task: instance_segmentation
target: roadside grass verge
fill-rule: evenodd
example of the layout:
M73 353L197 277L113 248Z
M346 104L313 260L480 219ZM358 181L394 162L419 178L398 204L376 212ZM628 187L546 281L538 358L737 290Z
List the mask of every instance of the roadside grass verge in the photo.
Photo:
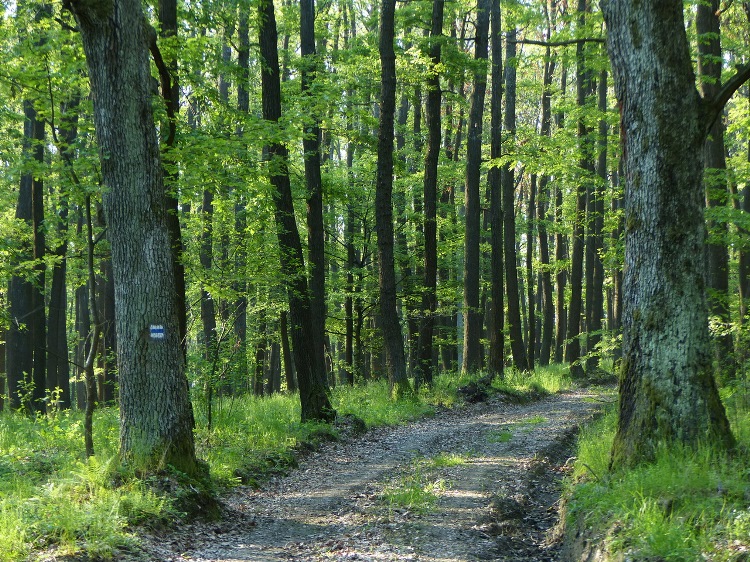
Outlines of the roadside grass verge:
M693 451L680 446L659 450L655 462L629 471L608 472L609 454L616 427L616 406L610 406L602 417L581 431L573 475L568 482L566 528L571 534L577 529L591 529L590 538L601 541L600 546L613 559L681 561L704 560L726 561L747 559L750 548L750 435L750 415L746 406L741 404L736 393L724 389L723 398L740 447L730 455L716 453L708 444Z
M81 555L100 560L115 559L120 552L138 547L137 529L165 527L184 516L172 485L173 475L163 473L141 480L118 460L119 421L116 407L98 408L94 415L94 458L83 458L83 413L69 410L49 416L27 417L16 413L0 412L0 562ZM270 476L288 471L295 464L298 453L320 441L338 438L339 426L300 423L298 396L277 394L269 397L225 397L214 402L212 429L206 429L206 405L195 399L197 455L208 463L214 485L221 488L243 483L258 484ZM359 417L366 427L400 424L434 413L438 408L456 406L463 400L456 389L480 378L482 374L468 375L449 373L436 377L431 388L422 388L413 398L392 401L387 382L379 381L353 387L340 386L333 390L332 403L340 414ZM507 371L505 380L492 386L522 396L554 392L571 385L564 369L548 369L529 375ZM447 457L432 460L445 466L458 460Z

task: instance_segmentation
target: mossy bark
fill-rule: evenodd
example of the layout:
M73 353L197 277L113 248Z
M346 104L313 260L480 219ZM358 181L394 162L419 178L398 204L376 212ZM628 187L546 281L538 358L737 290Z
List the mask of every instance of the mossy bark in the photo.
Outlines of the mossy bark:
M168 464L189 475L197 471L193 435L194 422L181 346L173 261L159 146L152 110L152 92L146 21L139 0L118 0L111 2L74 1L69 4L78 22L89 69L94 107L94 118L101 159L102 174L108 190L104 197L104 207L111 246L115 294L118 372L120 376L120 402L121 414L120 447L122 456L141 470L149 471Z
M625 208L625 251L623 321L623 346L618 427L612 451L611 466L629 466L652 459L659 445L680 442L691 446L706 442L721 448L731 447L734 441L713 377L705 287L705 233L703 187L703 148L706 135L702 100L697 92L683 20L682 1L629 3L612 1L601 2L608 28L608 44L621 111L621 138L626 171Z

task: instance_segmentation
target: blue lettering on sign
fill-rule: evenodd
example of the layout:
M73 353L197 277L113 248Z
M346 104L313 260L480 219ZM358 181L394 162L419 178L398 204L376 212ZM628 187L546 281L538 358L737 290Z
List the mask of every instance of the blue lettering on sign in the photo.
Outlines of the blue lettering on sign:
M151 339L165 339L165 329L163 325L150 325L150 335Z

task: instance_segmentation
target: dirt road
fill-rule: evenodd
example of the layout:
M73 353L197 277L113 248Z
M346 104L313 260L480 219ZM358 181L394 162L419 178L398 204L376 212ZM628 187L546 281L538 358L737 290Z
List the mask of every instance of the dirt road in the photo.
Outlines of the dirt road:
M160 540L149 541L150 556L163 560L204 562L326 560L457 562L482 560L533 561L555 560L557 549L548 532L556 523L560 484L577 428L591 418L601 406L598 393L577 391L548 397L526 405L509 404L498 398L459 409L439 412L436 416L404 426L374 430L349 442L329 444L307 457L291 475L274 480L261 490L238 488L227 499L227 517L219 523L195 524ZM411 510L402 503L388 503L388 496L415 490L420 499Z

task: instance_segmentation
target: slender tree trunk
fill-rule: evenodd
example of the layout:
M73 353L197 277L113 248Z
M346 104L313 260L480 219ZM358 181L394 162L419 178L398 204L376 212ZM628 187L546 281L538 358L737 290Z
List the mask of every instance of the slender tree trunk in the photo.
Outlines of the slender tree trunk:
M235 268L238 274L238 279L234 282L233 287L236 295L234 304L235 318L233 326L237 345L236 374L237 380L246 381L249 375L247 342L248 302L248 283L245 277L247 265L247 257L245 245L240 244L235 257ZM250 108L249 103L250 57L249 16L247 10L240 8L238 27L238 64L240 71L240 76L237 82L237 108L241 115L248 115ZM235 231L241 236L245 236L247 228L247 213L245 196L235 191ZM239 137L244 137L244 130L240 127L237 132Z
M43 411L46 392L49 390L46 385L46 323L45 302L46 266L44 261L46 250L44 219L44 187L42 177L32 173L31 183L32 197L32 218L31 223L33 235L34 280L31 294L32 298L29 319L29 335L33 348L33 389L31 395L33 400L30 405L33 411ZM44 161L45 127L44 121L38 119L36 111L30 101L24 101L24 110L26 120L31 124L30 152L36 165L42 165Z
M598 141L598 151L596 171L601 181L601 185L595 185L592 190L591 215L589 219L589 225L592 230L587 242L591 247L592 286L590 295L587 295L588 319L588 348L589 356L586 362L586 372L593 371L599 367L599 353L596 348L602 339L604 304L603 300L604 292L604 268L601 256L603 245L602 233L604 226L604 196L603 187L607 181L607 145L608 125L606 119L602 117L599 122ZM603 69L600 73L598 85L598 110L604 115L607 109L607 71Z
M618 424L612 452L611 466L629 466L652 459L659 445L678 442L690 447L709 442L718 449L731 447L735 443L713 377L705 288L705 239L703 175L703 149L708 130L724 103L724 98L701 99L696 88L684 23L682 1L628 3L610 0L602 3L617 94L621 107L622 135L626 174L625 217L626 225L623 324L623 351Z
M173 258L180 340L184 356L187 352L187 315L185 269L183 261L184 247L181 230L178 199L177 195L178 167L173 154L176 143L176 121L179 108L179 86L177 73L178 69L176 56L164 61L153 37L150 47L160 71L161 93L166 105L168 120L162 140L164 145L163 154L164 177L166 190L167 221ZM172 41L177 37L178 29L176 0L159 0L159 19L161 38ZM105 340L109 339L105 334Z
M66 284L69 217L69 199L61 192L59 202L57 235L61 243L52 251L58 259L53 267L47 323L48 327L47 340L48 357L47 372L47 387L53 389L57 388L61 391L55 406L64 409L71 408L70 366L69 368L66 312L67 308L67 288ZM71 101L61 105L61 122L59 132L55 137L64 164L73 183L78 183L76 174L72 166L72 145L76 139L80 96L74 95Z
M508 331L514 363L517 369L525 372L529 367L523 341L521 317L521 303L518 277L515 222L515 171L507 164L501 171L501 177L503 197L504 237L504 258L506 282L506 292L508 303ZM516 70L513 61L516 56L516 30L511 28L508 32L506 44L505 89L506 102L504 120L504 128L508 136L507 142L511 142L515 135L516 121L515 111L516 95Z
M490 306L487 325L489 333L489 353L487 365L490 376L504 377L504 349L505 341L504 334L503 233L502 189L500 168L493 166L488 173L488 187L490 194L490 215L491 275ZM502 28L500 2L493 2L491 6L491 42L492 64L491 70L490 127L491 159L502 157L502 103L503 81L502 42Z
M85 202L86 224L86 255L88 302L90 318L93 322L93 330L90 345L83 367L85 377L86 399L86 405L84 415L84 435L85 453L87 457L92 457L94 453L93 430L93 415L97 400L97 389L95 369L95 359L101 334L101 319L99 313L96 295L96 278L94 260L95 243L93 233L93 225L91 209L91 197L87 195Z
M103 200L112 252L117 326L121 424L120 437L121 455L147 471L169 464L186 473L197 472L193 435L194 422L182 350L173 255L157 134L153 121L148 47L154 33L148 26L140 3L135 0L119 0L97 5L77 0L69 2L79 26L89 69L94 105L94 118L101 155L102 176L108 189Z
M325 371L324 351L326 306L325 283L325 264L322 178L321 174L320 129L318 116L312 115L304 127L303 142L305 177L307 189L307 206L308 252L310 268L310 288L313 331L310 336L314 343L316 369ZM315 7L314 0L300 0L300 31L302 63L301 68L301 85L303 96L308 95L319 68L315 44Z
M564 233L566 227L563 220L563 198L562 187L558 180L555 184L555 211L554 216L556 228L555 241L555 262L556 266L555 287L556 300L555 311L556 322L555 335L555 350L554 359L555 363L561 363L564 359L565 342L567 334L567 312L565 296L568 275L566 270L562 265L568 256L567 241ZM563 63L561 75L561 93L565 94L567 87L567 67ZM555 117L556 124L558 129L563 127L565 116L563 112L558 112Z
M375 210L378 251L381 327L384 339L389 380L394 395L398 397L411 393L410 384L407 377L403 343L398 313L395 275L392 195L393 189L393 159L396 71L395 66L394 33L395 0L382 0L380 18L380 29L379 46L381 71L380 117L378 139L378 159Z
M744 233L746 242L740 249L739 256L739 283L740 305L740 322L744 324L748 322L748 312L750 300L750 248L749 244L750 234L745 229ZM750 182L746 182L742 195L742 208L745 213L750 213ZM747 161L750 165L750 134L747 141L748 145ZM750 115L750 89L748 89L748 112ZM750 22L750 3L745 3L748 11L748 19Z
M549 240L547 229L547 223L549 219L544 218L551 195L549 188L549 176L543 175L539 182L539 194L537 207L539 248L540 249L542 316L542 324L539 362L542 367L549 364L552 352L554 325L554 310L552 280L550 268ZM548 47L546 51L543 80L543 88L541 103L541 127L540 134L548 138L551 133L551 88L555 62ZM552 31L548 27L548 34Z
M474 59L477 65L474 74L474 87L471 100L467 139L465 198L465 222L464 265L463 273L464 289L463 311L464 320L462 372L473 372L481 369L482 312L480 308L480 236L481 227L480 180L483 111L487 80L486 62L488 58L489 20L491 4L489 0L478 0Z
M287 168L288 152L284 144L274 143L269 146L269 170L270 180L275 190L274 197L276 229L279 245L282 275L285 283L289 302L289 320L294 359L299 384L302 421L314 420L329 421L334 420L335 414L329 400L325 375L315 357L315 343L308 335L313 333L310 292L306 280L301 242L295 219L290 181ZM276 22L273 1L264 0L259 5L258 18L260 49L263 65L261 73L263 118L272 123L278 123L281 116L281 101Z
M216 384L215 375L216 359L218 355L218 346L215 299L207 287L205 279L211 279L211 273L213 261L213 204L214 194L210 187L206 187L203 192L201 208L201 220L202 226L200 240L199 258L204 280L201 284L200 314L202 329L203 357L205 364L203 371L206 399L210 409Z
M537 200L537 176L533 173L530 179L530 188L527 209L526 264L526 274L528 309L527 334L527 357L529 369L533 369L534 364L535 350L537 340L535 336L536 332L535 302L534 287L533 263L534 255L534 228L536 220Z
M583 309L584 255L585 244L584 237L587 195L590 190L591 179L587 175L593 168L589 135L590 131L585 122L583 114L578 117L577 130L580 158L581 177L577 179L576 200L576 207L573 224L571 263L571 295L568 313L565 359L570 365L572 376L577 377L583 376L583 366L579 364L581 353L581 326ZM577 105L581 113L591 90L591 71L586 68L586 44L579 41L576 52L576 79ZM580 28L585 25L586 14L590 9L589 0L578 0L578 20Z
M439 73L435 70L441 62L441 46L440 39L443 33L444 0L433 0L432 9L429 54L432 71L427 78L427 96L425 113L428 137L423 180L423 194L424 216L423 222L424 244L424 287L422 299L422 315L423 319L419 337L419 361L415 377L418 386L421 381L431 386L433 378L433 336L435 324L435 313L437 305L437 274L438 270L437 251L437 199L439 154L441 149L441 117L440 113L442 96Z
M280 316L280 329L283 364L286 380L288 392L296 392L298 388L297 380L293 357L289 343L287 312L283 311Z
M709 234L707 242L707 289L709 313L718 323L720 333L713 337L714 357L718 376L724 378L733 377L733 338L730 330L729 275L729 255L727 245L728 226L725 222L709 220L707 226ZM722 52L720 40L720 0L698 3L696 18L696 30L698 34L698 70L700 90L703 97L708 98L715 96L721 86L722 62ZM719 117L713 124L706 141L704 179L706 194L706 204L709 209L719 209L727 205L727 184L723 120Z

